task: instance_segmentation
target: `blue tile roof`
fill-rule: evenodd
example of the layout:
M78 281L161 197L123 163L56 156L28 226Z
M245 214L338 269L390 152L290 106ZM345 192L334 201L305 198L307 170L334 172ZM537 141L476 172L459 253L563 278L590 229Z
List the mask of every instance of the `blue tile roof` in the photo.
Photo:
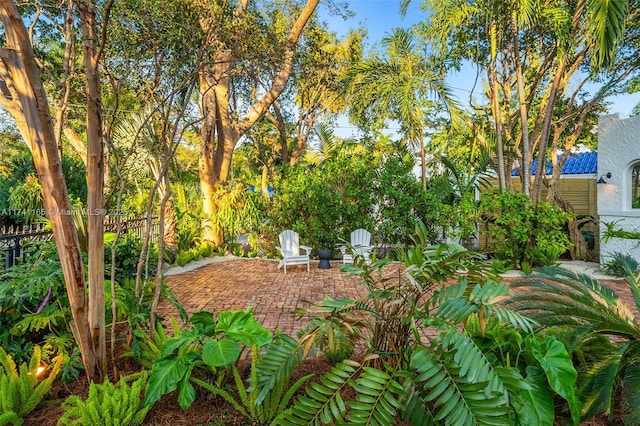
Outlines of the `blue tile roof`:
M561 175L593 174L597 174L597 152L583 152L575 154L570 154L565 163L561 172ZM547 161L546 170L546 174L549 175L552 173L552 165L551 161ZM537 160L534 159L531 170L531 176L535 175L537 166ZM514 168L512 171L512 176L519 176L518 171ZM561 159L559 155L557 159Z

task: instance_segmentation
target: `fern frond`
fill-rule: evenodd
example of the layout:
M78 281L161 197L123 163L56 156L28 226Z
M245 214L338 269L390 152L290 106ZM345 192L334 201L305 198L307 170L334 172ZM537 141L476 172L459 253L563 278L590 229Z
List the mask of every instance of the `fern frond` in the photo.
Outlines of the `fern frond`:
M347 402L348 411L347 418L350 424L368 424L391 425L395 424L395 419L402 406L401 402L405 396L405 389L396 381L396 371L387 372L370 367L364 367L363 372L355 382L354 388L357 393L354 401Z
M63 403L64 412L57 425L86 425L90 424L114 426L137 425L142 423L151 407L144 407L141 396L149 374L145 373L133 375L136 379L130 386L128 382L133 378L125 377L114 385L108 381L101 384L91 383L87 399L83 400L77 396L70 396Z
M312 382L305 387L306 395L299 396L293 404L277 422L281 425L315 425L343 423L346 415L347 407L341 396L340 392L349 387L351 382L356 378L361 371L362 367L359 363L351 360L346 360L334 367L327 373L319 378L319 382Z
M490 314L494 314L501 323L509 323L516 329L520 329L527 333L533 333L535 328L539 325L538 322L526 316L519 314L519 313L501 306L496 305L492 305L487 307Z
M255 368L257 376L257 385L260 391L256 399L255 404L261 404L265 397L279 382L288 381L294 369L300 364L302 349L298 345L296 340L286 335L277 335L271 343L267 345L265 354L261 354Z
M17 370L15 362L0 346L0 379L0 415L13 412L19 418L21 424L23 418L36 407L49 392L52 384L61 369L62 363L62 356L56 357L47 377L38 383L37 373L41 362L41 352L40 347L36 346L28 364L22 364ZM9 417L14 418L13 413Z
M221 397L226 401L233 405L236 410L245 417L249 417L249 415L245 409L237 400L237 399L228 392L223 389L216 386L210 384L194 376L190 376L190 381L200 386L210 392Z
M489 364L476 354L468 355L459 351L468 350L473 351L473 346L464 342L463 336L455 338L452 333L446 346L455 351L452 357L449 352L441 351L437 353L420 346L411 356L410 367L417 375L414 382L421 385L420 393L423 400L434 408L434 420L439 421L443 420L447 424L510 424L508 400L504 387ZM463 371L458 362L466 366ZM457 363L453 358L459 358Z
M13 411L9 411L5 412L1 412L0 415L0 425L6 425L10 424L16 426L20 426L22 425L24 421L18 414Z

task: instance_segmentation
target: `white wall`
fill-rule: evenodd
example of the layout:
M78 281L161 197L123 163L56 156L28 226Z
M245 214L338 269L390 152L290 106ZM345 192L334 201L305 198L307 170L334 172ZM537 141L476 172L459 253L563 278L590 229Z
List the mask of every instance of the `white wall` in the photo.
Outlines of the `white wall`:
M633 166L640 162L640 116L623 119L619 119L618 114L599 117L598 127L598 173L607 183L597 185L598 214L600 218L600 236L605 230L603 223L617 222L616 229L622 228L629 231L640 232L640 209L631 209L631 175ZM627 239L615 238L605 242L601 237L600 252L600 264L606 263L615 252L632 255L636 260L640 261L640 241ZM605 177L608 172L612 174L611 178Z

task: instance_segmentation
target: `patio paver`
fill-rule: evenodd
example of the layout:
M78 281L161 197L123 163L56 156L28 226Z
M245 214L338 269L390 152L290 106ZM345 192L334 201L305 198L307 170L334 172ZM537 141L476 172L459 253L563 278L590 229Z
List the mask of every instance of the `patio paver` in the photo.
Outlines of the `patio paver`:
M293 336L306 325L308 318L295 319L291 313L298 307L308 306L304 301L320 301L327 295L335 299L367 294L366 289L360 284L358 277L351 277L345 272L339 270L340 261L333 260L331 269L317 269L318 262L312 262L310 272L306 271L306 266L295 266L288 268L286 276L275 260L230 258L203 266L195 270L165 277L167 284L177 299L189 314L202 310L217 312L228 310L244 310L249 307L254 307L253 312L257 320L274 333L277 328L283 333ZM599 281L610 286L618 293L625 304L639 317L630 289L622 279L600 279ZM170 316L179 317L176 311L168 302L162 301L158 313L166 319ZM512 282L518 278L504 278L508 282Z
M317 269L317 262L312 262L308 273L305 266L288 267L286 276L280 268L277 261L258 259L243 259L236 258L225 261L212 263L191 271L166 277L166 283L189 314L202 310L218 312L226 310L243 310L251 306L256 319L273 332L277 329L292 336L306 325L307 319L295 320L291 313L297 308L307 306L303 300L320 301L327 295L335 299L366 294L366 289L360 285L357 277L349 277L347 273L340 271L339 261L332 261L332 269ZM178 317L176 310L164 300L159 307L159 314L164 317L173 316Z

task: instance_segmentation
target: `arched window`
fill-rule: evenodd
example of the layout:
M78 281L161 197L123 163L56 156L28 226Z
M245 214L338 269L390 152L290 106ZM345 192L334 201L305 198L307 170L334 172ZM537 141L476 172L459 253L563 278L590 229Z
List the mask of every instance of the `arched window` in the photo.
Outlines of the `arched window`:
M640 209L640 162L638 162L633 165L632 170L631 195L631 203L632 209Z

